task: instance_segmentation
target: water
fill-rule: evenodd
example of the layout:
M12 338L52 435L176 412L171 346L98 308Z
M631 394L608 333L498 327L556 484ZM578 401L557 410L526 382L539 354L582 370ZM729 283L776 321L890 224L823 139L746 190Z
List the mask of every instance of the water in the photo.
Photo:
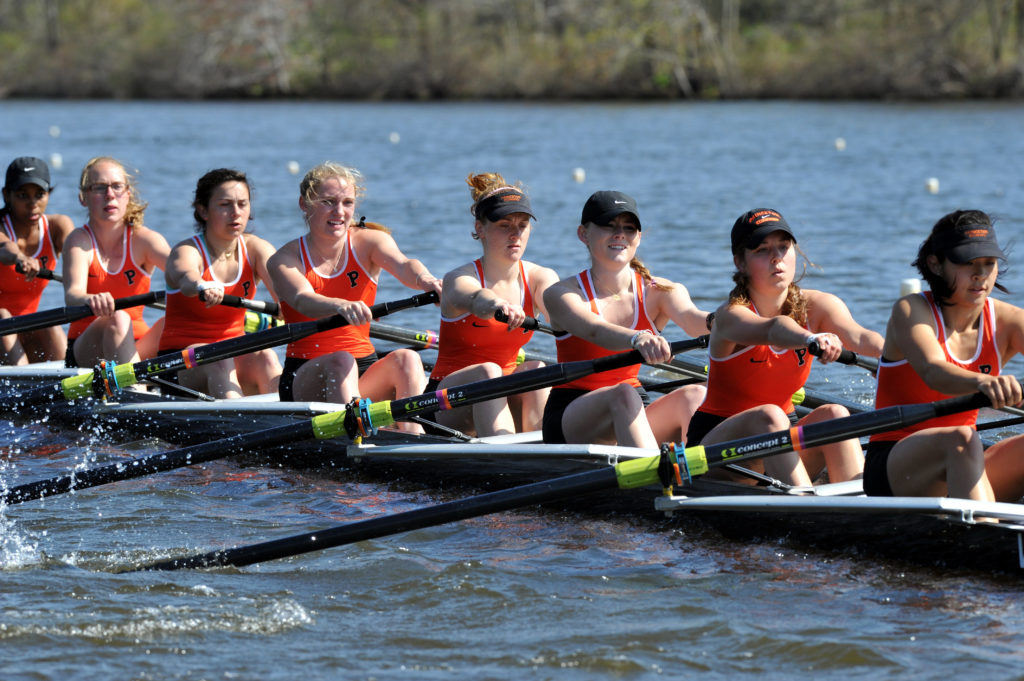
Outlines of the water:
M683 517L673 522L532 508L237 570L151 574L123 573L122 569L154 560L279 537L427 505L444 498L422 484L249 466L225 461L5 509L0 517L0 645L6 654L1 679L265 679L402 678L561 679L685 677L720 678L1023 678L1021 579L874 561L849 552L814 552L777 539L733 543ZM685 283L703 309L715 307L730 287L729 229L740 212L763 204L783 211L808 256L824 269L809 272L808 284L841 294L861 323L881 330L918 245L935 219L953 209L977 207L994 214L1004 243L1020 234L1019 199L1024 183L1024 139L1017 133L1024 107L1004 104L911 105L762 103L628 105L32 102L0 102L0 146L8 156L61 154L50 210L84 218L73 191L81 165L93 155L113 155L138 169L149 223L173 243L191 234L191 194L197 176L215 166L236 166L248 172L255 186L256 231L278 246L300 232L296 176L287 169L330 159L355 165L367 175L368 192L359 213L391 226L401 247L439 274L476 256L465 177L469 173L496 169L527 184L539 218L527 256L569 275L587 264L574 232L583 200L596 189L621 189L638 198L644 226L641 253L654 272ZM0 420L1 477L9 484L57 475L71 468L151 451L161 445L147 440L114 447L105 435L54 433L45 425ZM816 368L811 387L866 402L872 385L860 369ZM404 311L389 321L415 328L436 328L436 309ZM1018 268L1003 276L1017 301L1024 286ZM385 276L380 301L408 295ZM42 307L61 305L59 290L49 287ZM550 352L550 339L536 336L537 351ZM934 176L940 193L925 190Z

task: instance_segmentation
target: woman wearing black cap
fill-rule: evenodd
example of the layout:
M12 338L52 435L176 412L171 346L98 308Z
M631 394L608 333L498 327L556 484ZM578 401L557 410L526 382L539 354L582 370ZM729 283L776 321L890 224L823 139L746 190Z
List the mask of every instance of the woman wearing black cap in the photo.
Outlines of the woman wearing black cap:
M671 320L693 337L706 332L707 313L696 308L684 286L652 275L635 255L641 240L641 226L635 201L621 192L603 191L593 194L585 204L577 234L591 255L591 267L575 276L559 281L548 289L544 298L553 326L566 331L556 339L559 362L596 358L632 349L640 351L646 363L666 362L671 358L670 345L659 332ZM598 443L653 448L663 441L679 441L691 414L705 394L702 386L688 386L671 393L645 407L648 398L637 380L639 366L599 373L553 388L544 412L543 427L545 443Z
M409 288L440 292L441 284L419 260L410 259L400 250L387 229L379 225L353 222L358 197L363 194L362 175L357 170L328 161L310 169L301 182L298 203L308 230L304 236L284 244L269 260L268 268L274 290L278 294L285 320L290 323L341 314L350 325L318 333L289 343L278 389L282 400L325 400L345 403L358 396L376 400L401 398L421 393L426 381L420 356L410 349L398 349L379 361L368 335L379 274L386 270ZM400 428L418 433L422 430L418 424L401 423Z
M813 340L821 349L820 361L827 363L837 359L844 345L857 353L877 357L881 350L882 336L859 325L839 297L818 290L802 289L796 284L797 246L792 230L778 211L760 208L743 214L734 224L731 235L732 250L736 271L733 276L735 284L728 301L716 310L709 346L708 395L690 422L687 439L690 444L720 442L753 434L787 429L797 421L792 396L808 379L813 358L808 349ZM826 465L831 481L836 482L861 477L864 459L857 439L831 445L771 457L762 462L766 473L792 485L808 485ZM798 422L810 423L848 415L846 408L837 405L822 405Z
M993 289L1006 290L998 281L1000 260L1005 261L989 216L978 210L952 212L939 220L920 248L914 264L931 290L902 297L893 307L878 372L877 407L932 401L979 391L990 397L994 408L1021 403L1022 388L1014 376L1000 373L1007 360L1024 351L1024 310L989 296ZM989 501L1018 501L1024 493L1024 435L1003 440L985 450L975 427L977 410L930 420L902 430L873 436L868 446L864 480L866 494L882 496L947 496Z
M48 166L42 159L31 157L18 157L7 167L3 191L4 206L0 211L0 302L0 318L35 313L48 280L36 277L41 269L53 270L66 238L74 228L72 220L66 215L45 214L52 186ZM0 337L0 364L16 365L64 358L67 341L62 327L58 325L36 331Z
M445 275L440 303L441 320L438 356L426 391L483 380L543 366L541 362L529 361L517 365L518 351L531 339L532 333L520 329L526 317L546 316L542 295L558 279L554 271L523 259L535 217L527 195L519 184L511 185L498 173L470 174L467 179L473 199L472 212L475 218L472 237L481 242L483 253L479 259L456 268ZM471 406L436 413L438 423L480 436L502 434L539 429L548 391L544 389L484 402ZM497 322L494 317L497 312L503 313L508 322Z

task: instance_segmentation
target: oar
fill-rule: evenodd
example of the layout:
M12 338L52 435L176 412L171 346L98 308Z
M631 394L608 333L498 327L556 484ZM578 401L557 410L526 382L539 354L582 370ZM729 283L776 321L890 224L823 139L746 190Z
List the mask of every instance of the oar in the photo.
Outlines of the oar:
M98 366L93 372L68 378L55 385L41 387L13 396L13 405L17 407L31 406L61 400L72 400L83 397L94 396L98 397L135 384L150 377L165 374L280 345L324 331L348 325L347 320L338 314L320 319L295 323L185 350L179 353L168 353L132 364ZM370 308L374 317L384 316L400 310L437 302L437 293L432 291L395 301L376 304Z
M229 294L225 294L222 300L219 304L224 306L245 308L245 309L268 314L275 317L280 315L280 307L278 303L270 301L255 300ZM200 300L205 300L204 291L200 291L199 296Z
M379 428L409 417L473 404L483 401L560 384L591 374L636 364L643 361L639 352L631 351L600 358L553 365L410 397L376 403L365 400L339 411L316 416L309 420L151 455L90 470L16 486L0 495L0 502L10 504L31 500L214 460L251 450L312 439L328 439L345 435L351 437L374 432ZM707 336L672 343L672 353L706 346Z
M977 393L938 402L893 407L790 429L718 443L681 449L672 444L663 445L661 455L630 460L596 470L467 498L430 507L372 519L266 542L164 561L144 566L139 570L170 570L224 566L239 567L441 524L614 488L629 489L660 484L664 489L706 472L711 468L747 459L764 457L905 427L935 417L977 408L991 404L983 394Z
M868 370L876 374L878 370L878 360L875 358L861 356L849 350L844 349L836 361L842 364L857 366ZM1006 406L999 409L999 411L1017 416L1024 416L1024 409L1011 406ZM809 347L812 353L817 354L815 351L817 343L813 340Z
M92 309L87 305L79 305L51 309L0 320L0 336L26 332L67 323L94 315ZM114 301L116 310L131 308L154 303L164 299L165 291L152 291L147 293L121 298Z

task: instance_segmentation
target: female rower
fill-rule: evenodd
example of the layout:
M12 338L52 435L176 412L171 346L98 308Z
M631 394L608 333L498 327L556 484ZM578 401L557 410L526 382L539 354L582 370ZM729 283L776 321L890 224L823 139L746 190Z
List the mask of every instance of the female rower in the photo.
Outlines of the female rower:
M793 423L811 423L849 415L846 408L836 405L823 405L797 422L792 395L803 386L809 375L813 358L808 349L813 340L821 349L821 363L836 361L844 346L860 354L877 357L881 352L882 335L858 325L841 299L823 291L799 288L795 279L798 249L795 236L784 218L774 209L754 209L737 218L731 233L735 286L726 302L716 310L709 346L710 362L707 397L689 424L688 443L711 443L790 428ZM766 473L794 485L809 485L826 466L833 483L861 477L864 461L858 439L771 457L763 462Z
M84 166L80 179L79 200L88 209L88 223L72 232L64 243L63 264L66 305L89 305L95 316L72 322L68 333L69 343L65 361L68 366L90 366L101 360L112 360L119 363L136 361L154 356L163 325L162 318L150 329L144 320L142 307L115 311L115 299L145 293L150 290L150 277L155 268L164 269L170 247L162 235L142 225L146 205L138 196L134 179L119 161L109 157L95 157Z
M248 299L253 299L258 282L263 281L270 291L267 261L275 250L268 242L246 231L251 215L251 188L246 175L238 170L220 168L208 172L198 180L192 205L198 234L175 245L168 258L165 276L168 289L165 324L159 345L160 355L244 335L245 311L241 308L220 305L226 294ZM276 391L281 368L277 355L271 348L177 372L180 385L221 398L230 398Z
M995 408L1021 403L1021 386L1014 376L1000 373L1006 362L1024 350L1024 310L989 296L994 288L1007 292L997 279L1005 256L998 244L990 217L980 210L950 212L939 220L920 248L914 264L931 290L902 297L892 308L878 372L876 407L933 401L979 391L988 396ZM881 496L947 496L989 501L1018 501L1024 493L1024 435L1005 439L985 449L975 426L977 410L934 419L904 429L872 436L867 451L864 484L866 494Z
M438 356L426 391L493 378L518 371L538 368L544 364L533 360L516 365L518 351L532 338L532 331L519 330L526 318L545 313L542 294L557 278L554 271L523 260L534 218L528 197L519 184L512 186L498 173L481 173L467 177L473 200L471 211L475 217L473 238L481 242L483 252L480 258L455 269L445 275L441 300L441 320ZM475 405L436 413L437 421L443 425L481 436L539 429L548 389L483 402ZM508 322L499 322L493 317L500 311Z
M543 297L553 326L566 332L556 339L558 362L596 358L634 349L639 351L647 364L671 360L670 345L660 332L670 319L692 337L706 332L707 313L696 308L684 286L652 275L635 255L641 240L641 225L635 201L622 192L602 191L593 194L585 204L576 234L590 252L591 268L553 284ZM650 403L637 378L639 365L591 375L551 389L542 422L545 443L598 443L654 448L662 441L681 440L690 416L705 394L703 386L686 386Z
M65 239L75 227L69 216L45 213L52 187L48 165L41 159L32 157L18 157L8 166L2 191L4 203L0 213L3 228L0 235L0 319L36 312L48 279L36 276L42 269L53 270ZM48 328L0 337L0 364L14 365L42 361L63 359L68 341L60 324Z
M426 381L420 356L410 349L398 349L379 360L369 339L370 305L374 302L379 274L384 269L409 288L440 292L441 284L419 260L411 259L401 252L385 227L353 222L358 197L365 193L360 172L330 161L312 168L301 181L299 203L309 232L285 245L270 258L268 269L286 321L294 322L340 314L350 325L304 338L289 344L278 391L282 400L324 400L346 403L359 396L377 400L401 398L421 393ZM419 433L419 425L403 423L401 428Z

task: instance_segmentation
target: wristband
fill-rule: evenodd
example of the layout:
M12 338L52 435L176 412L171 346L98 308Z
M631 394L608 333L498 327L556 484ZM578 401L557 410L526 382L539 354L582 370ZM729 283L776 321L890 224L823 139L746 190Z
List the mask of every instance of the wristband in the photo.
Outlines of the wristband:
M630 339L630 346L634 349L636 349L636 345L641 336L645 335L654 335L648 330L644 329L636 332Z
M200 293L210 289L217 288L223 289L223 285L217 282L202 280L197 286L197 291Z

